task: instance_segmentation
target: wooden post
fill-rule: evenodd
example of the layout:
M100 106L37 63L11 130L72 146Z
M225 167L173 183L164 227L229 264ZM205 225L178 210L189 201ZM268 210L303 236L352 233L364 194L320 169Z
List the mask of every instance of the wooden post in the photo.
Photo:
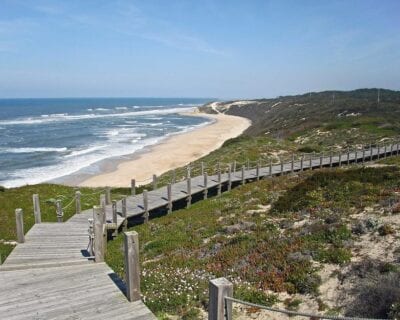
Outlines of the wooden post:
M148 192L147 190L143 190L143 197L144 211L145 211L144 215L145 219L145 223L147 223L149 219L148 202Z
M348 147L347 149L347 165L351 164L350 163L350 151Z
M329 164L332 169L333 166L332 157L333 159L332 149L330 152Z
M323 159L324 155L322 153L320 156L320 168L324 167L323 166Z
M342 153L343 152L339 151L339 167L343 166L342 165Z
M63 222L63 211L62 207L61 200L57 200L56 203L56 210L57 218L58 222Z
M206 171L203 176L204 180L204 192L203 190L204 195L204 199L207 199L208 193L208 176Z
M304 169L304 154L302 154L300 161L300 171L303 171Z
M100 199L99 203L101 207L105 207L106 203L106 195L104 194L100 194Z
M272 159L270 159L269 170L269 175L271 178L272 174Z
M127 197L124 196L121 201L122 209L122 216L124 220L123 221L122 230L125 231L128 229L128 225L127 208Z
M191 205L192 196L191 187L191 179L190 175L187 179L187 207L188 209Z
M384 158L388 157L387 156L387 146L385 143L384 148Z
M140 289L140 277L139 254L139 239L138 234L135 230L130 232L124 232L124 236L125 268L125 275L127 290L127 299L131 302L137 301L141 300Z
M136 181L135 179L131 179L131 194L133 197L136 193Z
M390 146L390 154L392 157L393 153L393 143L391 143Z
M218 180L217 195L220 196L221 194L222 188L221 175L221 171L219 168L218 172L217 177L218 175Z
M35 223L41 223L41 212L40 208L39 195L37 194L33 194L33 205L34 213Z
M379 161L380 157L380 146L381 145L377 144L377 149L378 147L377 152L377 158Z
M153 190L155 190L157 189L157 177L154 173L153 175L153 179L152 183L153 187L152 186Z
M313 156L314 155L310 154L309 163L309 167L311 171L313 168L312 162L313 158Z
M218 278L209 281L209 307L208 320L219 320L232 319L232 302L225 300L225 297L233 297L233 284L225 278Z
M19 208L15 210L16 226L17 239L18 243L24 243L25 241L24 231L23 216L23 210L20 208Z
M280 174L283 175L284 164L281 158L280 160Z
M170 183L168 183L167 188L167 194L168 204L167 206L168 210L168 214L172 212L173 205L172 202L172 184Z
M399 155L399 141L397 141L396 146L396 155Z
M292 154L291 165L291 172L293 175L294 171L294 154Z
M81 212L81 193L80 191L76 191L75 196L75 208L76 214L80 214Z
M115 229L113 235L114 237L118 235L117 218L117 202L118 201L114 200L112 202L112 222L114 226L115 224Z
M362 163L366 162L365 161L365 147L363 144L362 149L363 147L362 151L363 149L362 156Z
M260 165L258 160L256 167L256 177L258 181L260 178Z
M353 162L357 163L358 161L358 150L356 147L355 152L355 161Z
M95 262L104 262L105 254L105 246L104 235L105 231L104 218L104 212L102 207L98 206L94 206L93 208L94 230L94 248Z
M236 170L237 164L236 160L234 160L233 165L233 172L236 173Z
M204 175L204 162L201 162L201 175Z
M111 203L111 189L110 187L106 187L105 202L106 205L110 205Z
M242 168L241 173L242 178L241 176L242 180L242 185L246 184L245 183L245 167L243 164Z
M231 163L228 167L228 191L231 191L232 185L232 176L231 178L232 172L232 166Z

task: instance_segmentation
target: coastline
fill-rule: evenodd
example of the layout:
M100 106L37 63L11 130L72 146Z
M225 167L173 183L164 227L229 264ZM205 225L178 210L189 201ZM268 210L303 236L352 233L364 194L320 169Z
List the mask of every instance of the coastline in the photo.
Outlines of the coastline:
M251 125L251 121L246 118L222 114L211 114L201 113L197 110L192 113L187 113L185 115L205 117L213 121L209 124L195 129L191 131L170 136L158 144L154 145L143 151L133 155L132 159L120 161L117 165L110 168L105 167L105 172L79 178L78 176L66 178L63 184L91 187L101 187L105 186L116 187L128 187L132 178L136 179L138 186L143 181L149 182L153 174L160 175L165 172L175 168L183 166L195 160L204 156L221 147L226 140L239 136Z

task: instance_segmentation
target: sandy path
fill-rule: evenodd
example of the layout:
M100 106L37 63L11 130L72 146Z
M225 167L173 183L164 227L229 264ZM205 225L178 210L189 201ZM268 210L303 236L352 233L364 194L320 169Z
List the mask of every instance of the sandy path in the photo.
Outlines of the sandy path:
M250 120L240 117L221 114L203 114L197 114L203 117L208 117L216 121L211 124L189 132L172 136L161 143L152 147L149 151L139 155L137 158L124 162L120 163L114 171L97 175L89 178L78 184L81 186L100 187L98 186L126 187L130 186L130 181L133 177L138 181L142 181L151 178L153 174L159 175L167 171L177 167L183 166L219 148L228 139L239 136L242 132L250 126ZM189 115L196 115L195 113Z

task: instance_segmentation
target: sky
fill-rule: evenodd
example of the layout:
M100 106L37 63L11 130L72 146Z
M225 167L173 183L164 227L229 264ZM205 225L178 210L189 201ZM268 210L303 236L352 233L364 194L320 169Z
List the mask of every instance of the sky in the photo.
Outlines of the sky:
M368 87L376 87L400 90L400 0L342 0L301 0L286 1L252 0L180 0L141 1L115 0L0 0L0 98L22 97L208 97L224 99L235 98L269 98L281 95L327 90L346 90Z

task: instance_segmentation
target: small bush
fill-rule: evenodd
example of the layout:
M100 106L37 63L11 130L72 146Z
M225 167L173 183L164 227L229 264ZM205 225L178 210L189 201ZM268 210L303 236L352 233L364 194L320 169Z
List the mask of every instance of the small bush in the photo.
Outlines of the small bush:
M378 231L379 235L384 236L391 234L394 234L395 232L394 228L390 225L389 224L386 224L382 225L382 226L378 228Z
M317 259L318 260L325 263L330 263L342 265L346 263L350 262L351 257L351 253L350 250L343 248L337 248L333 247L326 250L321 250L318 252Z

